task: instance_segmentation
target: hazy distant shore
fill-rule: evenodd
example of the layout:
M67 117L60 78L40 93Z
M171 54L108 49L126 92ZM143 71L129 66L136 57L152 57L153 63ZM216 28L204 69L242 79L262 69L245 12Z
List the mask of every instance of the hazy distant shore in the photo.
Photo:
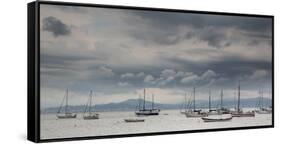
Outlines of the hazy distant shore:
M138 99L129 99L129 100L117 103L99 104L95 105L94 108L97 111L133 111L137 109L138 107ZM183 103L173 104L167 104L155 103L154 106L161 109L171 110L176 109L180 109L183 107ZM250 98L248 99L241 99L241 107L249 108L253 108L257 106L258 98ZM227 99L225 99L223 103L224 107L229 108L233 108L237 106L237 102L233 100ZM208 101L206 100L198 100L196 103L196 107L201 109L208 108ZM51 107L49 108L45 108L41 109L41 113L45 114L46 113L55 113L58 111L59 107ZM69 109L73 112L82 112L84 111L85 105L79 105L77 106L69 106ZM271 106L272 99L264 98L264 106L267 107ZM212 108L217 108L220 102L219 100L214 100L212 103ZM146 105L147 107L151 107L151 102L147 101L146 100Z

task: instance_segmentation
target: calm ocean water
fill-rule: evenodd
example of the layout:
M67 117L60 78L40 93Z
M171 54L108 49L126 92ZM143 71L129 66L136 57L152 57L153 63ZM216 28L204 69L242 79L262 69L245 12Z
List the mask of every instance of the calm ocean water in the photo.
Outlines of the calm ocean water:
M256 126L267 125L271 125L272 119L272 114L258 114L254 117L234 118L230 121L224 122L218 122L206 123L200 118L187 118L177 110L162 110L158 116L154 116L140 117L146 120L144 122L132 123L128 123L124 122L124 118L136 118L134 112L100 112L100 119L94 120L83 120L82 114L78 114L77 119L57 119L55 114L41 114L41 139L65 138L70 137L100 136L107 135L129 134L154 132L173 131L193 130L198 129L205 129L222 128L237 127Z

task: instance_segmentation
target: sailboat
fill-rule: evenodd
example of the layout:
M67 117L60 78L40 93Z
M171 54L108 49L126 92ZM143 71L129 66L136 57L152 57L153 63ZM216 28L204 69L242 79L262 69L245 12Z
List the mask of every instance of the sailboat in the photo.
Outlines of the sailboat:
M233 117L254 117L255 116L255 112L253 111L243 112L242 108L240 108L240 82L239 80L238 89L238 98L237 107L236 111L232 111L231 113Z
M84 115L83 116L84 120L99 119L99 114L92 111L92 105L93 93L91 89L89 96L89 98L84 111Z
M73 113L69 112L68 103L68 90L67 88L66 93L63 99L59 109L57 113L57 118L62 119L76 118L77 114L75 113ZM61 113L63 109L64 106L64 113ZM64 102L65 100L65 104L63 107Z
M218 109L212 109L212 104L211 100L212 102L211 97L211 91L209 88L209 102L207 115L209 116L210 115L217 115L218 113Z
M182 114L186 114L187 112L188 105L187 102L187 93L185 93L184 98L184 103L181 108L180 109L180 113ZM182 110L182 107L183 107L184 110ZM190 104L190 101L189 102Z
M226 114L230 114L230 110L224 107L223 102L223 90L221 90L221 99L220 106L221 106L219 110L221 112L219 113Z
M201 118L205 122L219 122L228 121L232 119L232 115L231 114L226 112L225 109L224 107L223 109L223 100L222 102L223 96L223 90L221 90L221 98L220 109L216 110L212 110L210 105L211 105L210 101L211 101L210 95L211 95L209 90L209 113L207 113L207 116Z
M154 95L152 95L152 102L151 109L147 109L145 103L146 90L144 88L144 97L142 109L139 107L140 108L136 111L135 112L136 115L139 116L144 116L155 115L159 115L160 109L158 109L154 108Z
M195 86L193 89L193 104L192 102L193 106L193 109L189 108L190 109L186 111L185 114L187 118L198 117L202 117L206 116L206 113L202 113L200 109L196 110L196 105L195 101L196 103L195 98Z
M263 100L263 91L260 91L259 93L260 97L259 95L259 101L257 106L258 108L259 109L255 110L256 113L261 114L268 114L272 113L272 109L264 107Z

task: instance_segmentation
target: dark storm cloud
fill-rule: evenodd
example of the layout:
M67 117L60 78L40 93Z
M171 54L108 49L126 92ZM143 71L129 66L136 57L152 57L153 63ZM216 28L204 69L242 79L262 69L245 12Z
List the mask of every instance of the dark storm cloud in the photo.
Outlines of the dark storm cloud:
M269 32L271 29L271 24L272 20L269 18L250 17L234 16L210 15L212 14L194 14L190 13L164 12L152 12L154 13L147 11L137 11L139 12L134 12L132 13L140 17L145 21L146 21L150 22L153 26L162 27L160 28L170 29L178 26L185 25L190 25L194 27L195 28L202 28L207 26L218 27L233 27L248 31L261 32Z
M76 66L74 65L75 63L84 61L93 60L97 60L98 58L93 57L85 55L84 56L74 55L55 55L45 54L41 54L41 63L43 67L50 68L59 68L70 69L74 69L79 66Z
M204 62L195 62L187 61L175 58L169 60L176 62L174 63L176 63L180 64L183 69L187 69L191 70L191 72L198 74L202 73L208 69L214 70L220 77L224 77L237 80L242 77L246 75L250 75L254 72L258 70L269 70L269 72L272 68L271 62L263 61L253 61L241 58L242 57L225 57L221 59L223 60Z
M267 40L272 38L271 34L270 36L271 33L263 33L249 32L244 32L243 34L248 36L251 37L262 39L266 39Z
M272 22L270 18L249 17L235 16L227 16L217 15L205 14L179 13L173 12L175 13L167 12L153 12L137 11L139 12L134 12L135 15L142 17L143 20L148 22L156 27L159 27L164 28L168 30L174 27L185 25L190 25L194 27L195 28L202 28L207 26L218 27L232 27L240 29L247 31L262 32L269 32L271 29L271 22Z
M223 76L225 77L234 78L240 78L244 76L245 75L249 75L254 72L258 70L263 69L270 70L271 68L271 62L259 61L252 61L237 59L228 59L226 58L224 62L220 62L209 64L208 66L215 70Z
M55 17L51 16L44 18L43 21L43 30L47 31L52 32L55 37L60 36L69 35L71 32L71 30L69 26L65 24L60 20Z
M153 33L150 31L133 31L132 34L136 39L140 39L146 41L151 41L151 42L163 45L170 45L175 44L183 40L188 39L194 37L207 42L210 46L219 48L225 46L230 46L231 42L223 42L226 38L225 33L220 32L217 30L228 28L234 28L238 30L243 31L250 37L265 38L270 38L271 24L271 19L265 18L246 17L232 16L224 16L200 14L191 14L159 12L154 12L154 13L142 11L134 12L132 13L142 19L137 23L145 23L154 30ZM179 35L181 25L182 26L188 26L194 29L194 32L187 32L183 35Z
M195 14L191 14L179 13L161 12L157 12L141 11L136 11L131 13L142 18L143 22L147 22L152 25L156 27L159 27L167 30L172 29L178 26L185 25L190 25L201 28L202 27L204 26L204 19L200 18L199 19L200 15Z
M204 32L197 36L200 38L200 39L207 42L209 46L216 47L216 48L220 48L224 46L229 46L230 44L231 43L223 44L222 41L225 40L226 36L224 33L218 32L217 31L213 29L210 29Z
M171 45L176 44L182 40L184 39L184 37L176 35L177 32L175 31L170 32L168 31L160 31L155 33L154 31L153 33L147 32L140 32L136 31L131 33L134 38L141 40L147 44L147 42L158 44L165 45ZM173 38L168 38L171 36L173 36Z

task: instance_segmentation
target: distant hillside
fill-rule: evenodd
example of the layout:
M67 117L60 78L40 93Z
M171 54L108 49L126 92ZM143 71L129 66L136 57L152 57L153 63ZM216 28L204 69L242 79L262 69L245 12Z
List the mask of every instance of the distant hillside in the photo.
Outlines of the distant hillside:
M138 99L130 99L122 102L116 103L101 104L95 105L94 109L97 111L133 111L137 109L138 107L138 103L139 103ZM155 102L154 107L162 109L179 109L183 107L183 103L175 104L166 104L156 103ZM251 98L247 99L241 99L241 107L256 107L258 102L258 98ZM227 107L232 108L237 106L237 101L227 99L223 101L224 108L225 107ZM208 104L209 102L205 100L200 100L196 101L196 107L199 108L208 108ZM85 105L80 105L76 106L69 106L69 109L74 112L83 112ZM52 107L50 108L42 109L41 112L44 113L55 113L58 111L59 107ZM266 107L271 106L271 99L264 98L264 106ZM212 107L214 108L219 106L220 100L215 100L217 101L212 101ZM146 106L147 108L151 108L152 103L150 101L146 101ZM143 101L141 101L141 107L142 109L142 105Z

